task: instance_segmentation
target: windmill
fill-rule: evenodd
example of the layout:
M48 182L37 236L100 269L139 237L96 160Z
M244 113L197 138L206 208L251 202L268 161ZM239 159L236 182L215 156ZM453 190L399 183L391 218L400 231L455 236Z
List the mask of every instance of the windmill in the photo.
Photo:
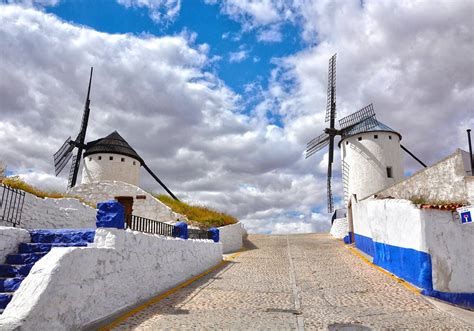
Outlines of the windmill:
M90 94L93 71L93 67L91 67L89 82L83 116L82 119L80 131L75 140L73 140L69 136L59 150L53 155L55 170L55 175L58 176L68 163L71 158L72 158L72 162L68 179L68 188L74 187L76 185L78 173L83 151L85 147L85 139L88 123L90 111ZM74 148L77 148L77 153L72 157L73 153Z
M392 129L378 121L372 104L366 106L358 111L339 120L339 129L335 129L336 111L336 53L329 59L327 99L325 122L329 122L329 127L325 129L323 133L307 143L306 159L329 145L328 156L327 187L327 207L328 213L334 212L334 205L332 191L332 167L334 155L334 140L337 135L342 137L341 141L355 135L375 131L373 132L393 133L397 134L401 140L401 135ZM421 161L403 145L397 145L423 166L427 166ZM378 135L374 135L374 139L378 139Z
M56 176L58 176L72 158L72 162L69 174L68 183L68 189L74 187L77 182L77 178L82 157L91 154L101 152L116 153L123 156L130 156L136 160L165 190L172 198L178 201L178 199L148 166L140 156L136 152L116 131L104 138L93 141L86 144L85 141L90 111L90 94L93 70L91 66L89 82L82 120L80 130L75 140L68 138L57 152L53 155ZM77 153L73 156L73 150L77 148ZM109 167L114 165L109 163Z

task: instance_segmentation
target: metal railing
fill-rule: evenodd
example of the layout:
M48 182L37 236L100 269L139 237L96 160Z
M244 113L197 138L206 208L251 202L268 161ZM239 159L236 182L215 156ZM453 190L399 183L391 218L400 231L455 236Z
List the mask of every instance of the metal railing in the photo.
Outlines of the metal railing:
M125 219L126 221L126 228L136 231L173 237L176 236L176 231L173 231L175 227L173 225L166 223L146 218L134 215L126 215Z
M1 197L0 204L0 221L4 221L12 224L14 228L21 223L21 218L23 206L24 204L25 192L19 189L12 188L4 184L0 184Z
M210 233L206 230L198 229L188 229L188 238L191 239L210 239L209 234Z

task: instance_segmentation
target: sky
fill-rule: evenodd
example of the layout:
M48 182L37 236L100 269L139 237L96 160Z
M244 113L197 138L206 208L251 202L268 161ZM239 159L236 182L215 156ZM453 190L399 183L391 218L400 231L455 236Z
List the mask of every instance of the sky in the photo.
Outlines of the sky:
M0 162L7 164L8 172L44 189L64 190L67 184L66 173L55 178L52 155L69 136L75 137L79 131L90 67L94 67L91 97L91 112L86 140L95 140L117 130L180 199L212 207L237 216L252 233L286 233L328 231L330 216L326 212L326 183L327 149L305 160L305 144L324 130L328 59L337 52L337 118L343 117L373 102L379 120L402 134L402 143L427 164L432 164L460 148L467 149L466 129L474 127L474 2L469 0L393 0L187 0L28 0L20 1L2 0L0 5ZM333 182L337 208L342 205L342 186L339 150L336 150ZM148 191L163 192L158 184L143 170L140 185ZM407 157L404 161L406 175L421 169L416 162Z

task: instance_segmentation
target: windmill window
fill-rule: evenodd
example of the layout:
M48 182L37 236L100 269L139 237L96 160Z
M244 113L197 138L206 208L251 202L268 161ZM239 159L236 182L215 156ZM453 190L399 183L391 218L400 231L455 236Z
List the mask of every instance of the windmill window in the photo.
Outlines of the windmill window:
M125 158L121 158L121 162L125 162Z
M89 161L93 160L92 159L92 157L89 157Z
M378 135L374 135L374 139L378 139Z
M350 144L348 143L350 142L346 141L346 145Z
M358 141L361 141L362 139L362 137L358 137Z
M133 165L136 165L136 163L137 162L133 161Z
M393 139L392 138L391 134L390 136L389 134L389 140Z
M103 158L100 156L98 156L98 160L101 160Z
M387 177L389 178L393 178L392 173L392 167L387 167L386 169L387 173Z
M110 155L109 160L113 160L113 157L111 156Z

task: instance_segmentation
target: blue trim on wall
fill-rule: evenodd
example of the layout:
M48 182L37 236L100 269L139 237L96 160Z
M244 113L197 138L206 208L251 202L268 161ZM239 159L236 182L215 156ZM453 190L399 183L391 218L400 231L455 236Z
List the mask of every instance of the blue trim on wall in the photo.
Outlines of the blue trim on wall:
M421 288L429 290L433 289L432 276L431 256L427 253L408 248L404 248L387 244L376 242L374 242L375 252L373 263L385 269L415 285Z
M474 309L474 293L456 293L442 292L434 290L423 290L421 294L429 296L455 304L470 309Z
M346 244L350 244L350 235L346 235L343 239L343 242Z
M372 238L368 237L355 233L354 234L355 244L358 249L359 249L365 253L373 257L374 255L374 244Z

